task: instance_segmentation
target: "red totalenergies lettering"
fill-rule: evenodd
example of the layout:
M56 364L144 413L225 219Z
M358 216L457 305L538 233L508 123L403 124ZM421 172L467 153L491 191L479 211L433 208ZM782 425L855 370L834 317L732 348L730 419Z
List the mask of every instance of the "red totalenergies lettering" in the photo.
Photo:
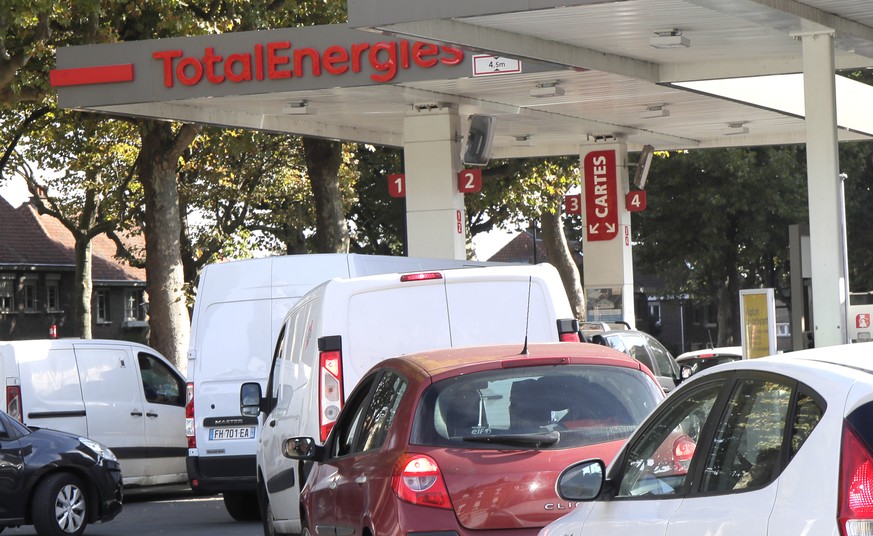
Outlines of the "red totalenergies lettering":
M213 47L207 47L201 57L185 56L181 50L169 50L153 52L153 58L163 63L163 78L165 87L174 87L176 82L190 87L205 80L212 84L246 82L254 80L277 80L303 77L308 75L321 76L323 72L337 77L348 72L359 73L365 64L377 71L369 76L374 82L387 83L394 79L399 70L415 67L429 69L439 64L456 65L464 60L464 52L457 48L427 43L402 40L388 42L356 43L347 48L339 45L330 46L321 51L313 48L294 48L289 40L254 45L251 51L224 55L216 54Z

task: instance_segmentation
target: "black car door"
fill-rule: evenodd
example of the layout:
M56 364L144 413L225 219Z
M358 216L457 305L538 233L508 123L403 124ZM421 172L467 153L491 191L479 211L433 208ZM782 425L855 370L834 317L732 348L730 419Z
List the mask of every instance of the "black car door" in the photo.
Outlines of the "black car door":
M18 434L8 421L9 417L5 414L0 413L0 519L8 520L13 519L23 519L25 514L26 496L25 490L28 470L24 464L24 448Z

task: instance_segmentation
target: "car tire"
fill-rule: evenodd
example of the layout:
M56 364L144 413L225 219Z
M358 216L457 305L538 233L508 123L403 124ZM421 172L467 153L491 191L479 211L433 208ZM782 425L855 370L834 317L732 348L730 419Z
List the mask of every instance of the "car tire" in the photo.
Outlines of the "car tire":
M224 492L223 499L226 510L235 521L256 521L261 519L260 511L258 503L257 494L253 492Z
M269 498L264 488L263 484L259 484L258 491L258 495L259 507L261 515L264 536L286 536L286 533L282 533L277 531L274 524L274 518Z
M64 473L58 473L49 476L39 485L34 495L32 509L33 524L36 531L40 536L80 536L84 533L89 517L89 508L85 489L80 479L70 474Z

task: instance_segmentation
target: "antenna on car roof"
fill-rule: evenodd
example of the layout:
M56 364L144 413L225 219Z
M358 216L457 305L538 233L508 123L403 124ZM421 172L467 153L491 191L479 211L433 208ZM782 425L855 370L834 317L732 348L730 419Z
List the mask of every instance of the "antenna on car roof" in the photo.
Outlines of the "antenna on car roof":
M529 329L530 307L530 301L532 281L532 276L529 276L529 281L527 301L526 312L525 334L524 341L524 346L521 352L522 355L528 355L528 335Z

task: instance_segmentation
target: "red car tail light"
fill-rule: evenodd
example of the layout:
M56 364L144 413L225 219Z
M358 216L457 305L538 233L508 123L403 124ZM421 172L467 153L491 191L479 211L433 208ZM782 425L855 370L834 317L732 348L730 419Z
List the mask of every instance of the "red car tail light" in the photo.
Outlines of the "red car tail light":
M841 451L838 516L840 531L843 536L859 536L873 534L873 458L870 451L852 428L844 422L843 427Z
M23 423L23 418L21 402L21 390L20 386L6 386L6 413L10 415L13 418Z
M197 444L196 439L196 434L194 412L194 388L193 383L188 382L186 386L185 424L188 448L196 448Z
M318 375L319 381L319 419L320 439L322 443L326 440L329 433L335 423L343 404L344 399L342 389L343 384L341 339L338 335L319 338L320 362Z
M672 447L672 460L673 470L678 474L683 474L687 473L689 465L695 451L696 443L687 435L683 434L674 441Z
M398 462L392 476L392 489L399 499L412 504L451 510L452 506L445 483L438 465L434 459L426 455L420 454L404 454Z
M575 319L559 319L557 322L557 326L560 342L582 342L579 333L579 322Z

